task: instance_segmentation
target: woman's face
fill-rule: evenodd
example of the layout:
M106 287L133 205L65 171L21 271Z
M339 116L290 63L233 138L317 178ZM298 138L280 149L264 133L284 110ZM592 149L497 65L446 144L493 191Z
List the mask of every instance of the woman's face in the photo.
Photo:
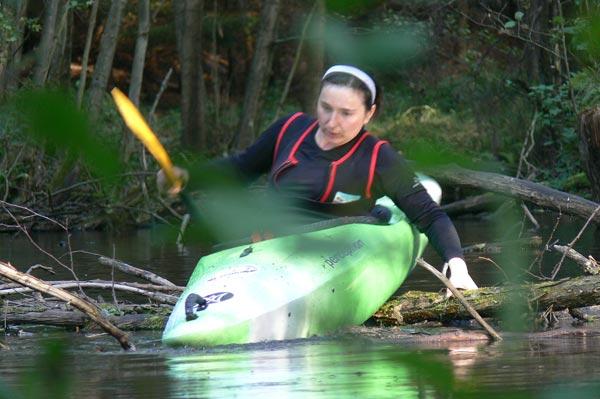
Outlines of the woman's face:
M319 126L320 139L317 140L322 149L330 149L344 144L350 141L360 132L361 128L369 122L375 111L375 104L368 111L365 107L365 101L364 94L358 90L350 87L331 84L325 84L322 89L319 96L317 106L317 114Z

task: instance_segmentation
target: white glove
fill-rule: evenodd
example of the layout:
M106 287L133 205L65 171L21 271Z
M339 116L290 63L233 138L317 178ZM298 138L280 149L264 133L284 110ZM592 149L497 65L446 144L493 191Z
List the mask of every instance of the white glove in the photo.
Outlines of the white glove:
M468 272L467 266L464 260L458 257L454 257L444 264L442 273L445 275L448 268L450 269L450 276L449 281L458 289L466 289L464 290L476 289L478 288L476 284L471 277ZM447 290L446 296L451 296L450 290Z

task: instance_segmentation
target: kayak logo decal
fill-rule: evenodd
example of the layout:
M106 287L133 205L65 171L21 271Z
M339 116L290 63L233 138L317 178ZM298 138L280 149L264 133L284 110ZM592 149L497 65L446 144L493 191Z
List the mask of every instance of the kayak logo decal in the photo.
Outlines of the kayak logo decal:
M207 302L207 304L210 304L223 302L230 299L234 296L234 294L230 292L218 292L216 293L210 294L206 296L204 296L204 298Z
M208 305L222 302L232 298L234 295L230 292L216 292L208 295L204 297L194 293L189 294L185 299L184 308L186 319L186 321L194 320L198 318L197 312L205 310L208 306Z
M363 248L365 245L363 241L359 239L353 242L345 248L339 251L328 257L324 257L324 262L322 265L323 268L327 268L334 269L337 263L347 257L352 256Z

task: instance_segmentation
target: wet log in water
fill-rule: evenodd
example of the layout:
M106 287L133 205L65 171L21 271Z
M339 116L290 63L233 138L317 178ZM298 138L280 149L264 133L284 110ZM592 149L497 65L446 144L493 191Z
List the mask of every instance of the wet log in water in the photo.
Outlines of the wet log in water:
M0 262L0 275L10 280L45 294L50 295L67 303L78 309L85 314L96 323L105 331L113 336L119 343L124 350L135 350L134 344L130 341L128 335L116 327L105 318L93 304L64 290L53 286L33 276L20 272L8 263Z
M474 171L454 166L448 168L428 170L427 173L436 179L458 185L473 187L521 199L535 204L539 206L559 211L563 213L578 216L586 220L593 215L593 222L600 224L600 212L593 214L600 204L585 199L576 195L559 191L533 182L493 173Z
M3 310L4 319L8 325L21 325L25 324L46 325L78 329L93 330L97 328L87 315L69 305L55 301L47 301L43 304L33 301L8 303ZM163 330L173 306L146 304L142 305L122 304L118 306L104 303L100 306L107 320L118 328L124 330Z
M512 306L516 297L528 303L532 309L542 312L551 307L553 310L570 309L600 304L600 275L594 275L528 285L497 287L487 287L465 292L464 296L477 312L484 317L497 317L502 311L504 306ZM429 321L440 321L445 322L453 320L467 319L469 316L460 303L453 298L446 299L438 293L415 291L410 291L402 295L391 299L378 310L373 317L373 321L385 325L396 325L411 324Z
M494 317L499 315L509 298L514 298L519 295L530 304L533 311L542 312L551 307L555 311L568 308L573 309L600 304L600 275L573 278L559 281L511 287L491 287L465 292L466 300L484 317ZM415 324L430 321L446 322L470 318L460 303L453 298L446 299L438 292L410 291L398 297L392 298L378 310L372 319L375 323L386 326ZM20 301L5 301L2 312L8 325L25 324L42 324L68 327L95 328L88 317L67 304L60 304L56 301L46 300L42 302L31 299L25 299ZM172 309L171 305L146 304L142 305L129 304L116 306L112 304L105 303L99 305L109 321L119 328L125 330L162 330Z

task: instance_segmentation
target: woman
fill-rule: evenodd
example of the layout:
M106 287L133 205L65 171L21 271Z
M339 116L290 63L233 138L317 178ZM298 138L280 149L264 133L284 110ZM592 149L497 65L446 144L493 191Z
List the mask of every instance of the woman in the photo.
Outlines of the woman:
M387 195L429 239L431 244L447 264L451 272L450 280L457 288L470 289L478 288L468 273L457 232L449 218L431 198L402 157L387 142L370 135L364 128L376 113L381 97L376 84L370 76L356 67L345 65L337 65L328 69L323 76L317 106L317 119L301 113L282 118L273 124L247 150L223 160L244 180L252 181L262 174L267 173L270 188L279 195L294 201L294 205L317 213L338 216L368 214L372 209L377 198ZM159 186L165 186L164 177L159 174Z

